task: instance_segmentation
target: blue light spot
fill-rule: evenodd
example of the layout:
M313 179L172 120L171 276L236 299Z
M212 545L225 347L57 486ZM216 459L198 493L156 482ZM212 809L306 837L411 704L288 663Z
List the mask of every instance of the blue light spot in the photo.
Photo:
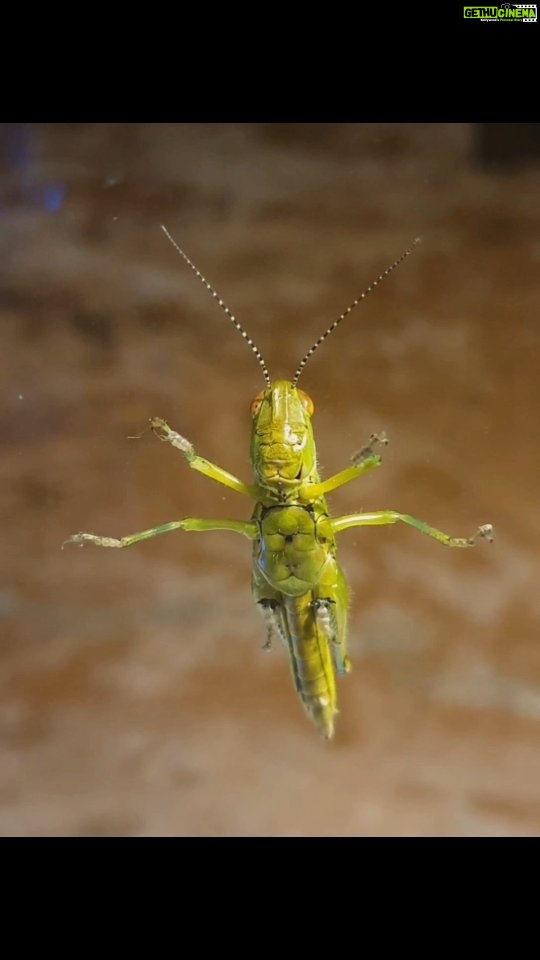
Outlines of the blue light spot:
M66 193L66 189L64 183L58 183L54 184L49 184L43 188L43 201L46 211L50 213L54 213L61 209L65 199Z

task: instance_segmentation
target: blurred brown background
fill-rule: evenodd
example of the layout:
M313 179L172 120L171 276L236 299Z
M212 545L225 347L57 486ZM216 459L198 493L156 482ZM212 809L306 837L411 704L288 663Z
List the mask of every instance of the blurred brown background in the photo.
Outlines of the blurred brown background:
M0 592L0 833L4 835L377 835L534 836L540 832L539 483L540 352L539 348L540 178L537 129L514 125L423 124L413 125L20 124L0 126L1 505L3 534ZM180 454L148 434L131 441L151 416L163 416L208 458L249 479L249 403L264 384L249 350L158 228L163 221L249 331L263 352L274 378L291 376L305 350L347 305L419 235L424 242L387 282L350 316L308 365L301 385L314 397L319 458L325 475L342 469L372 431L385 430L390 438L382 469L331 497L333 514L389 507L411 513L454 535L469 535L481 522L494 522L498 540L470 551L451 551L403 526L343 533L339 553L353 588L349 640L354 672L341 685L336 741L322 743L296 698L283 650L262 653L265 629L250 596L250 544L234 534L174 534L121 551L60 546L79 529L115 537L186 516L249 517L250 503L189 469Z

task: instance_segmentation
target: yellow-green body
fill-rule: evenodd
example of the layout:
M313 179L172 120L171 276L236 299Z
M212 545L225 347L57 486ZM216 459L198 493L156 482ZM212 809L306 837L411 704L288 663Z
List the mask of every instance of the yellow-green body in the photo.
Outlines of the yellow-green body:
M306 396L288 381L276 381L262 396L252 426L251 455L256 483L262 493L252 517L260 533L253 543L253 563L252 586L255 601L273 611L269 626L280 636L287 652L296 690L307 711L325 737L332 737L337 704L335 672L346 673L349 668L346 652L346 618L348 595L346 580L336 558L336 545L324 496L311 495L320 481L316 464L316 451L310 416L302 399ZM331 630L319 613L318 600L332 605Z

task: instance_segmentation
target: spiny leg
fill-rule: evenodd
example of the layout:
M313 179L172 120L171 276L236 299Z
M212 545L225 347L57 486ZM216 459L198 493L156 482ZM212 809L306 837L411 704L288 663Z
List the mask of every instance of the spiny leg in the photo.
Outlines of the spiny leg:
M254 555L251 583L253 597L264 619L267 629L267 637L262 649L270 650L273 637L278 637L287 648L287 635L284 620L283 602L280 592L271 586L263 576ZM254 549L257 555L257 544Z
M335 534L352 527L393 524L400 521L409 525L449 547L469 547L474 545L478 540L485 539L492 543L494 536L494 530L491 524L482 524L473 536L466 538L459 538L453 537L409 515L387 510L370 513L355 514L329 520L331 527Z
M282 609L278 600L264 598L258 601L258 605L267 626L267 638L263 646L263 650L270 651L273 637L276 636L280 638L282 642L286 642L286 636L283 625L282 616Z
M351 457L352 466L319 483L306 485L300 489L300 498L312 501L354 480L382 464L382 457L374 452L375 443L387 444L388 440L385 433L379 435L375 434L371 435L369 443Z
M253 540L258 536L258 526L252 521L217 520L192 518L187 518L180 521L172 522L131 535L123 537L119 539L97 536L93 534L80 532L68 538L61 547L68 543L74 543L82 546L86 543L92 543L98 546L116 548L127 547L140 541L150 539L159 535L177 530L184 530L188 532L203 532L219 530L225 530L241 534Z
M236 477L215 464L195 454L194 448L190 441L171 429L165 421L160 418L151 418L150 423L151 429L159 439L170 444L184 454L191 468L224 485L238 492L255 499L259 498L260 492L258 487L248 485Z
M336 670L340 675L345 675L349 673L351 669L351 664L349 659L344 652L342 643L339 639L338 623L334 609L335 605L335 601L331 599L324 599L320 598L313 601L313 607L315 614L317 625L327 638L330 644L333 659Z
M312 604L317 626L328 639L331 653L336 671L341 676L348 674L351 669L351 663L346 653L347 633L347 622L349 598L348 584L341 568L335 558L331 558L326 562L324 574L314 590L314 597Z

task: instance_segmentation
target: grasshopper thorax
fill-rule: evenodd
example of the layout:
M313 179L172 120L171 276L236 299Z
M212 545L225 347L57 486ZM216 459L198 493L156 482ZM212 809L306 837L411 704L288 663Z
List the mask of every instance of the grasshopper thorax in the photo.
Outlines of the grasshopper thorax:
M316 472L316 453L311 422L314 406L310 397L290 381L279 380L260 392L251 404L253 420L251 440L251 458L257 483L268 490L291 493L308 480L314 480Z

